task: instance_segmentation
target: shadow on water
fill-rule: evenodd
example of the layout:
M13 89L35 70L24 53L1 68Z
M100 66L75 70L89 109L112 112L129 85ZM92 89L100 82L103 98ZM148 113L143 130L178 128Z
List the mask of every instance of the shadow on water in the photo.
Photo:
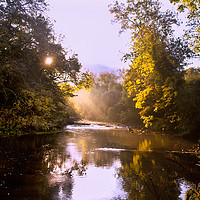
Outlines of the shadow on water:
M70 126L62 133L51 135L34 135L24 136L17 138L5 138L0 140L0 199L53 199L72 199L76 200L93 199L97 200L100 199L159 199L163 200L172 199L184 199L184 194L186 190L193 186L197 186L200 182L200 172L198 164L199 160L198 155L186 153L182 153L191 148L194 144L180 139L169 137L137 135L131 134L125 129L118 127L101 126L99 129L97 125L81 125Z

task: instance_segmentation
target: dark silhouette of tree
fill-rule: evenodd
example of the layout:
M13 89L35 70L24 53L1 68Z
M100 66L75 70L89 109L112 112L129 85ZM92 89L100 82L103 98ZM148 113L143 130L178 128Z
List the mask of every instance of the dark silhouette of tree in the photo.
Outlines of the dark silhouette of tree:
M48 130L53 128L62 126L67 123L68 115L65 111L65 96L73 96L74 89L70 84L70 82L79 87L83 85L87 87L86 79L91 76L87 73L81 75L80 70L81 67L76 54L67 59L67 53L63 48L61 44L56 43L56 39L49 19L44 16L44 13L47 8L47 2L44 0L36 0L32 1L26 0L9 0L7 1L0 1L0 81L1 79L0 88L0 129L3 131L14 129L23 130L33 129L40 130ZM53 62L49 65L44 62L47 56L52 58Z

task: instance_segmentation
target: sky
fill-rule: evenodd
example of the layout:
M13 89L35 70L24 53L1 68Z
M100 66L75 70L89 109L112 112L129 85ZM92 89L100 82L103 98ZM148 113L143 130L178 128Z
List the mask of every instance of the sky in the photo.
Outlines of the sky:
M112 0L50 0L50 17L55 20L54 24L56 33L64 35L65 37L64 41L62 42L64 47L71 48L73 52L77 53L80 61L84 66L89 65L100 64L115 68L120 68L124 65L121 61L123 54L128 51L128 45L130 37L128 33L123 34L119 36L120 25L112 23L113 16L109 12L108 5L112 3Z
M130 36L129 32L119 35L120 25L112 22L113 16L109 11L108 5L113 4L114 0L49 0L50 9L49 14L50 18L54 20L54 27L57 34L61 34L65 36L65 39L61 42L65 48L71 49L74 53L78 54L78 58L82 65L86 67L90 65L94 65L99 64L111 67L116 69L119 68L127 68L129 64L124 64L121 60L123 54L128 52L129 46ZM166 7L172 8L173 6L169 2L169 0L162 0ZM120 0L120 2L124 2L126 0ZM173 8L175 12L177 8Z

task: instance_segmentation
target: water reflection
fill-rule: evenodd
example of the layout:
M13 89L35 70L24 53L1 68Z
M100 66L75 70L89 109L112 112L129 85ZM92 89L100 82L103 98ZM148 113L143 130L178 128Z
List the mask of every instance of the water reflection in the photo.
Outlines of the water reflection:
M151 147L151 140L143 139L145 140L140 143L139 144L138 150L141 151L151 151L152 150Z
M158 154L157 155L150 153L133 153L132 158L133 156L133 162L125 162L123 166L119 171L119 176L122 177L122 184L124 189L128 194L128 199L163 199L161 200L170 199L178 199L179 194L180 194L177 180L178 176L176 171L170 169L169 163L163 161L162 155Z
M72 194L73 180L69 173L67 173L63 176L59 176L61 170L65 163L66 163L70 160L70 156L63 145L59 145L58 140L59 137L39 136L27 136L16 139L2 140L0 150L1 168L0 177L1 175L0 188L1 199L7 199L8 196L10 200L11 199L38 199L36 198L45 199L58 199L54 197L59 195L61 191L65 191L65 197L69 199ZM69 169L74 167L71 162ZM59 172L57 176L56 171Z
M155 199L179 199L184 182L188 187L190 183L198 185L200 176L197 156L191 154L173 153L183 151L189 149L194 144L177 139L172 140L157 136L147 136L130 134L126 130L118 128L110 129L102 129L98 130L95 125L95 130L78 128L69 130L59 134L51 135L44 135L26 136L17 138L5 139L0 139L0 189L1 199L47 199L51 200L60 199L64 200L67 199L79 200L88 199Z
M169 154L146 152L130 152L128 156L133 158L127 162L127 159L124 160L124 155L121 155L121 160L123 160L123 166L119 169L118 174L121 179L121 183L124 189L128 194L126 199L144 199L149 200L153 199L162 200L174 199L179 199L181 192L184 187L181 188L183 181L188 184L192 182L197 184L200 180L200 175L199 168L195 167L193 162L190 156L186 155L176 154ZM181 199L185 199L183 194Z

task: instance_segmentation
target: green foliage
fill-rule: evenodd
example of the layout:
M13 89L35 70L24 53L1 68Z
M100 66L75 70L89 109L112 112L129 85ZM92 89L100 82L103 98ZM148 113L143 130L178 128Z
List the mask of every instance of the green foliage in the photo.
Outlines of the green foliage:
M135 104L132 100L132 98L128 97L127 92L121 82L121 77L113 73L104 72L106 73L102 73L97 77L93 76L93 85L89 91L80 91L76 97L72 99L75 103L76 111L82 118L90 120L107 121L121 123L137 127L142 127L142 122L139 117L139 110L135 108Z
M36 0L32 1L26 0L16 0L4 1L0 0L0 11L0 113L0 129L6 131L15 130L48 130L60 127L66 124L69 117L65 110L65 97L73 96L74 88L89 87L90 81L90 76L88 72L81 75L80 71L81 65L78 61L77 54L67 58L67 52L63 49L62 45L55 42L56 40L54 36L52 26L48 19L44 17L43 13L47 8L47 4L45 0ZM47 56L52 58L53 62L49 65L45 64L45 60Z
M91 73L88 71L85 72L80 74L79 80L78 83L78 89L86 88L84 89L88 90L90 89L92 84L93 84L93 77L92 73Z
M152 126L157 127L161 124L164 125L160 127L161 131L166 125L162 117L162 123L159 122L162 114L169 109L170 103L174 96L176 96L176 91L172 91L175 94L171 94L170 87L162 83L169 81L173 70L176 70L176 66L173 65L173 61L170 56L170 54L166 49L167 36L172 33L171 27L167 25L175 22L175 19L170 17L166 14L159 11L159 5L157 1L129 1L126 6L124 5L119 6L115 4L111 11L115 13L115 18L121 22L123 27L125 21L127 24L126 28L131 29L132 35L132 46L133 54L132 63L125 77L125 85L129 95L135 96L133 100L136 101L135 107L141 110L140 115L146 127ZM171 114L167 114L166 118L172 118ZM164 103L168 100L168 105ZM164 107L160 105L165 104ZM163 107L165 111L162 111ZM159 125L155 124L159 123Z
M159 1L153 0L133 1L129 0L126 4L119 4L117 1L110 11L115 14L115 21L120 22L123 30L129 29L132 33L131 46L131 52L128 56L131 60L132 63L124 76L124 84L129 95L135 103L135 107L140 110L139 114L146 128L150 128L158 131L173 132L177 130L184 130L181 124L185 119L185 115L180 108L185 104L181 104L180 102L184 88L183 68L186 64L185 60L193 55L186 42L183 41L179 38L174 40L172 25L177 24L177 20L175 15L169 11L161 12L160 9Z
M120 115L120 122L127 125L137 128L143 128L143 124L139 114L140 110L135 107L135 102L133 100L133 95L131 96L129 96L124 85L122 96L122 100L124 108L121 112Z
M172 30L172 25L177 24L178 24L178 22L176 18L174 13L170 11L166 11L165 13L160 12L160 4L158 0L143 0L139 1L139 0L134 1L132 0L128 0L126 4L120 4L117 0L114 5L110 5L110 12L114 14L115 19L114 17L115 22L120 22L121 24L121 31L124 31L128 29L131 30L132 36L132 40L133 42L139 38L142 39L145 34L148 34L150 30L154 29L154 33L158 33L164 37L167 37L168 35L172 35L173 31ZM143 35L141 33L142 31ZM137 33L139 32L140 34Z
M182 113L183 119L180 123L180 127L187 133L192 133L194 137L198 137L199 133L200 125L200 69L198 68L190 68L185 71L185 80L184 89L182 90L178 104L179 105L180 113Z
M32 128L38 130L48 130L53 127L52 117L53 111L56 107L53 103L53 102L52 98L48 97L40 96L36 97L36 93L28 91L29 90L22 90L18 99L18 100L13 103L12 107L4 109L1 112L1 129L8 130L16 129L21 130L26 130Z
M102 114L102 118L105 120L117 122L121 121L120 120L120 113L124 108L122 104L122 87L120 83L118 82L119 76L115 75L117 74L112 73L104 72L106 73L101 73L94 83L94 85L92 88L90 95L90 100L95 104L99 106Z

